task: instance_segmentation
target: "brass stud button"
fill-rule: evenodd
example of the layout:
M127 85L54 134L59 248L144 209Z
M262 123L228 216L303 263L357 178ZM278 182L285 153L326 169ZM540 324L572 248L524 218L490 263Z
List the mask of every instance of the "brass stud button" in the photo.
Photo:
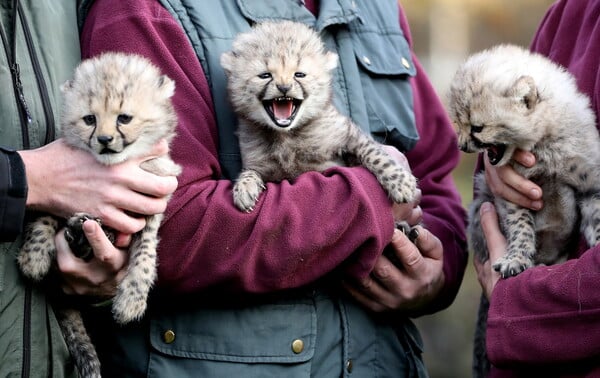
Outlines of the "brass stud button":
M346 371L349 373L351 373L353 368L353 364L351 359L349 359L346 361L345 368L346 366Z
M173 343L175 339L175 334L173 330L168 330L164 332L163 337L164 342L168 344Z
M302 352L304 348L304 344L302 340L301 339L297 339L293 341L291 347L292 347L292 351L296 354L298 354Z
M409 61L404 57L402 57L401 62L402 64L405 68L410 69L411 66Z

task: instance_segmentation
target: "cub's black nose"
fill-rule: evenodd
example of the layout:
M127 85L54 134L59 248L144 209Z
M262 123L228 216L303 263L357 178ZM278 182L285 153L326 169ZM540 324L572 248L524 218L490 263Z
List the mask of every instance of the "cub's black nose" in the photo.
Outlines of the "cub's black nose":
M103 145L106 146L113 140L113 137L111 136L106 135L102 135L97 137L98 142Z

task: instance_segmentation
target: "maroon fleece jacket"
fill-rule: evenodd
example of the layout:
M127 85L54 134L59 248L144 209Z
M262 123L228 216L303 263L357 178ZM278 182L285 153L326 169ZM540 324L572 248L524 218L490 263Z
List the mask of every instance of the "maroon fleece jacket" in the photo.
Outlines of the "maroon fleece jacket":
M219 179L221 172L217 155L218 137L210 90L201 66L180 26L157 1L102 0L94 2L82 32L82 53L86 58L110 50L141 54L149 58L177 84L173 100L179 117L178 134L172 146L172 156L183 168L178 188L171 199L161 231L159 254L159 288L176 293L196 293L209 289L213 292L242 293L268 293L307 285L337 269L351 277L364 277L371 271L376 259L390 241L394 226L390 201L372 174L362 167L335 167L323 173L309 172L292 181L269 183L252 213L241 212L233 205L231 181ZM423 194L421 203L425 225L443 242L445 287L439 298L427 311L434 311L450 305L461 283L467 259L465 244L465 214L451 174L459 159L455 135L439 100L416 59L418 74L412 80L416 120L421 139L407 156ZM406 20L400 21L407 35Z

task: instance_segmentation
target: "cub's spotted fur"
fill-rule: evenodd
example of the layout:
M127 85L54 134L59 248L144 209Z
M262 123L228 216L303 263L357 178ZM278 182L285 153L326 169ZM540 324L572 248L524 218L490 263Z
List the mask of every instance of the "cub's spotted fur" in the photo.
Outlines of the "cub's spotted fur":
M473 55L461 66L452 81L449 100L449 112L458 128L459 148L466 152L485 152L493 166L512 165L516 171L540 185L543 191L544 208L539 211L532 211L492 195L482 172L475 179L476 198L470 207L468 233L471 249L477 259L485 262L489 257L479 218L479 208L484 201L493 201L498 211L502 230L508 241L507 254L492 264L503 277L513 276L536 264L552 264L564 261L582 232L590 247L600 242L600 141L589 99L579 91L573 78L568 72L546 58L515 46L502 45ZM484 350L485 319L487 315L487 302L484 297L476 343L476 359L481 363L478 374L485 375L486 366ZM538 161L533 168L526 168L510 160L517 148L532 152Z
M174 93L174 82L159 72L150 62L139 56L114 53L107 53L96 58L83 61L75 71L73 80L63 84L64 105L61 124L63 136L69 145L89 152L100 162L107 165L117 164L131 158L145 155L153 145L164 138L169 141L173 138L177 120L170 98ZM112 309L115 320L120 323L126 323L140 318L145 313L147 296L156 278L156 251L158 240L157 232L162 219L162 214L146 217L146 228L133 236L129 249L130 256L127 272L122 282L118 286ZM27 226L24 244L18 257L18 262L24 275L38 282L48 274L57 254L53 239L63 222L49 216L39 218ZM85 330L79 311L63 307L58 313L59 321L71 353L82 377L100 377L100 368L98 358ZM85 259L91 258L90 248L82 233L81 226L86 219L98 219L91 215L79 213L67 221L65 236L76 254ZM180 168L167 156L143 162L142 168L155 174L163 176L180 174ZM109 236L114 236L110 230L105 230Z
M317 33L305 25L288 21L259 23L248 32L240 34L234 41L232 51L222 54L221 63L228 77L228 88L232 104L239 118L239 135L243 170L235 183L233 191L234 203L241 211L252 212L265 186L263 182L297 178L301 173L312 170L321 171L336 165L363 165L371 171L395 202L409 202L415 197L416 179L384 151L380 145L363 132L348 118L340 114L332 103L331 71L337 67L337 55L326 51Z

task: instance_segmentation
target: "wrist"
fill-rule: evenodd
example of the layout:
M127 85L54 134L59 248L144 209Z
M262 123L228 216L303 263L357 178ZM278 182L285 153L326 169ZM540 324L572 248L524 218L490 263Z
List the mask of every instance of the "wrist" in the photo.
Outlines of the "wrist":
M39 182L38 177L37 163L38 161L34 156L35 152L32 150L25 150L21 151L17 151L19 155L23 164L25 183L27 187L26 204L27 208L36 210L40 208L43 201L41 199L41 192L37 190L38 186L37 182Z

